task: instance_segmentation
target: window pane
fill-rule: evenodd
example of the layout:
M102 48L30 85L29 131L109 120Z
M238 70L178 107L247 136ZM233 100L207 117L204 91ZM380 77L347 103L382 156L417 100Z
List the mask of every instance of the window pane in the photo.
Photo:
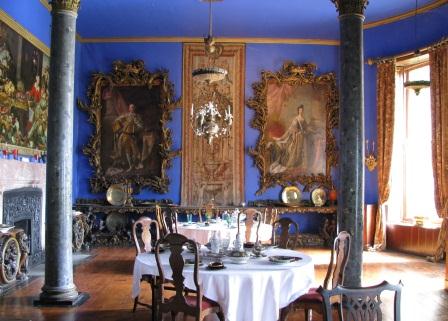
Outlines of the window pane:
M392 158L391 189L389 204L390 214L388 219L396 220L399 214L402 220L412 219L416 216L422 216L430 218L437 218L434 201L434 186L432 166L432 149L431 144L432 140L431 125L430 92L429 88L422 89L417 96L413 90L406 89L402 86L397 86L395 113L394 140L394 145ZM429 66L427 65L397 76L398 84L402 79L411 80L429 80Z

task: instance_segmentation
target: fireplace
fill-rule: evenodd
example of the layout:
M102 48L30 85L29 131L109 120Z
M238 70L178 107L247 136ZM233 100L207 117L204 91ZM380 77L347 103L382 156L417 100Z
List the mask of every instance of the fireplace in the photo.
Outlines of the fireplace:
M42 238L41 234L42 228L42 192L41 188L27 187L4 191L3 194L3 224L13 225L24 230L28 236L30 252L29 257L29 267L43 262L44 258L44 253L42 247Z

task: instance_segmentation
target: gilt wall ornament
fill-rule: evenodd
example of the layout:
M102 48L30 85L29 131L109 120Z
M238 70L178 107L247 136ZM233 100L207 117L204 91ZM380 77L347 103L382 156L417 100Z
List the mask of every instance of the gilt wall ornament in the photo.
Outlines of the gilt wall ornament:
M349 14L359 14L364 15L364 11L369 3L369 1L367 0L330 0L335 4L337 11L338 11L340 15Z
M173 99L174 91L172 83L168 79L168 73L164 71L150 72L145 70L143 61L139 60L128 63L116 60L113 64L113 69L111 74L94 73L88 90L89 104L78 101L78 106L89 114L89 120L95 127L89 142L83 149L84 154L88 156L90 163L94 168L94 173L90 180L91 189L94 193L106 190L111 184L132 184L137 188L148 187L159 193L164 193L168 192L169 180L165 172L171 165L172 160L180 151L171 151L171 131L165 126L171 118L171 111L178 104L178 100Z
M51 3L52 11L57 10L67 10L72 11L76 13L78 10L80 6L80 0L53 0L49 2Z
M262 194L268 188L278 185L285 186L301 184L306 191L315 186L324 186L328 188L332 187L331 168L337 165L338 157L335 137L333 132L338 124L338 110L339 100L335 77L333 73L329 73L318 76L313 75L317 67L313 64L298 65L292 62L285 62L278 72L262 71L261 76L261 81L253 84L254 96L247 101L248 106L255 110L255 116L251 123L252 127L260 131L256 147L248 150L260 172L259 188L256 195Z

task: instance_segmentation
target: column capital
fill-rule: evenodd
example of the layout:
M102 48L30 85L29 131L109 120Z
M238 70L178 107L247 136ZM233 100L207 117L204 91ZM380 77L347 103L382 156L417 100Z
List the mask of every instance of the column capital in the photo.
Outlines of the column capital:
M367 6L369 2L368 0L331 0L335 5L336 7L337 12L338 10L340 17L341 15L350 14L357 14L364 15L364 11Z
M61 10L66 10L71 11L75 13L77 13L78 10L80 5L80 0L50 0L51 8L52 6L52 11Z

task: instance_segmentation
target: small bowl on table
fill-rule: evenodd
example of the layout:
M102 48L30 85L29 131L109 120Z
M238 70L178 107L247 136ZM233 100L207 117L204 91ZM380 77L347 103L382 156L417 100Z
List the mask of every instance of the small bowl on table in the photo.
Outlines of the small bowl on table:
M248 262L250 258L250 255L244 251L233 251L229 253L229 258L232 263L239 264L244 264Z

